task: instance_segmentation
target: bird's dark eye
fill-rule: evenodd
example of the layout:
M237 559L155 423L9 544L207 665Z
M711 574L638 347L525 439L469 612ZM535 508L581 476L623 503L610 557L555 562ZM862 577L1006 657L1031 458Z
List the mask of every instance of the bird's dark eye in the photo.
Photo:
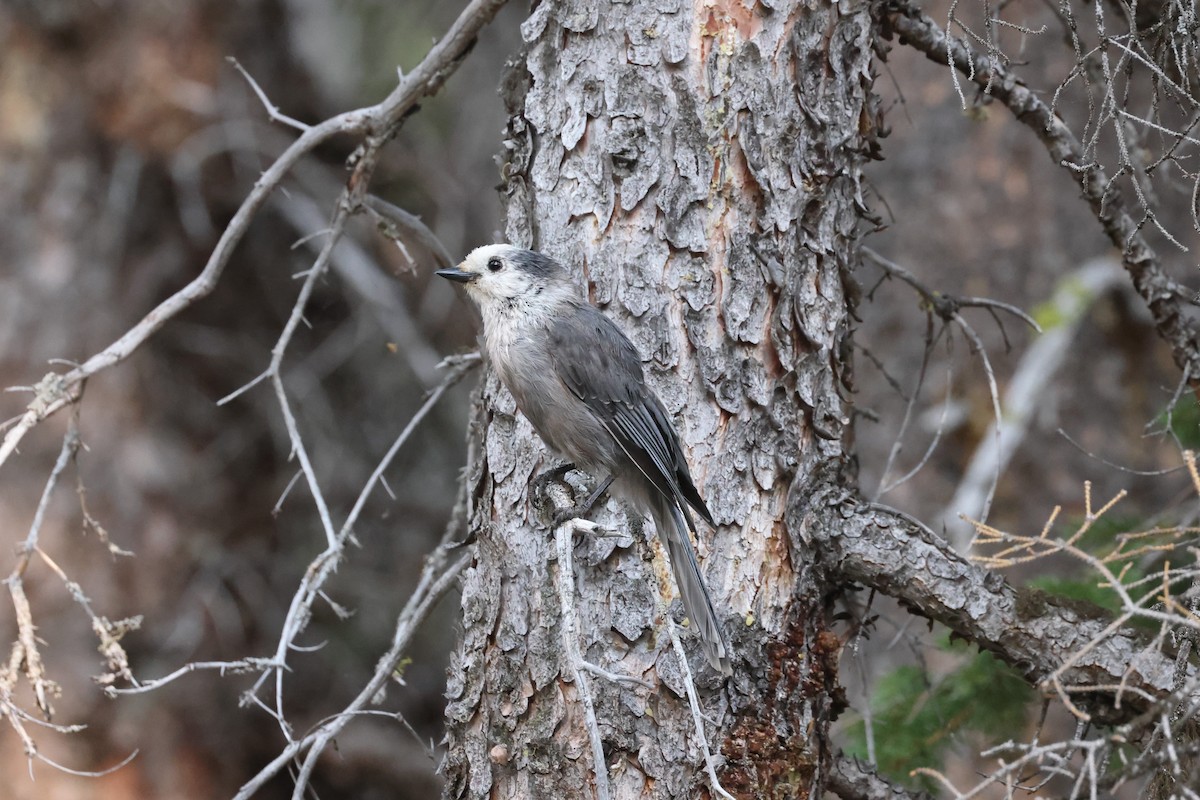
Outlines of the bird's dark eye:
M503 266L503 263L501 259L497 257L493 257L488 260L487 265L488 270L492 272L497 272L501 270Z

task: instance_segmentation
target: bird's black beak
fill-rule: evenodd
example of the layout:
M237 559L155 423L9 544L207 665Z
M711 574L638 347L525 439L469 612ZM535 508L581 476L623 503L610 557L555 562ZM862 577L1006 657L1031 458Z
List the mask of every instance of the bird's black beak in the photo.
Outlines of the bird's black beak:
M464 271L456 267L454 268L439 270L435 273L439 276L452 281L462 283L467 283L479 278L478 274Z

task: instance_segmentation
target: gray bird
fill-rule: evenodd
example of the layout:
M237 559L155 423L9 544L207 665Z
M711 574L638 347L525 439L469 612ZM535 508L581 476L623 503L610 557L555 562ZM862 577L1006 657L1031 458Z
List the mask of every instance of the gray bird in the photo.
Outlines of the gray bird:
M728 649L689 537L696 530L688 506L713 526L713 517L695 488L676 432L660 400L646 384L638 351L618 327L585 299L564 268L550 257L504 244L477 247L457 268L437 271L437 275L462 284L483 313L483 339L491 364L539 435L554 450L602 481L584 506L588 506L610 486L640 512L650 514L670 560L687 614L700 636L708 663L725 674L731 673Z

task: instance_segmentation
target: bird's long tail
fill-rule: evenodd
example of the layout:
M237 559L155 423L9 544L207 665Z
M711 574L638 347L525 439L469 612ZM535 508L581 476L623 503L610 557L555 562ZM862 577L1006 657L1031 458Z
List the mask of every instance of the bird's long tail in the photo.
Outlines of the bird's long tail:
M652 516L661 541L666 548L687 615L700 637L705 655L709 663L724 674L731 674L729 650L722 632L681 512L677 504L659 494L651 503Z

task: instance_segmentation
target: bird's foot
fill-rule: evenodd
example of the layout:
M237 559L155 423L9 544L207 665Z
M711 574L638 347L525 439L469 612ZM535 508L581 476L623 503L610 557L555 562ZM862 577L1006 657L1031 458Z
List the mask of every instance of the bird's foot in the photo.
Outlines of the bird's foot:
M566 475L575 468L573 464L565 464L545 472L534 478L531 489L536 505L549 521L552 531L572 519L584 519L598 499L609 487L613 481L613 476L609 476L598 484L583 502L568 506L563 505L568 498L576 496L579 487L565 480ZM561 494L551 491L556 484L568 491Z
M573 498L576 489L565 478L576 467L571 463L565 463L544 471L533 478L530 484L529 496L541 519L551 522L554 527L561 524L559 509Z
M536 504L551 507L555 505L549 494L550 489L553 484L562 484L570 488L565 479L566 475L576 467L573 463L568 462L544 471L533 478L530 485L530 495Z

